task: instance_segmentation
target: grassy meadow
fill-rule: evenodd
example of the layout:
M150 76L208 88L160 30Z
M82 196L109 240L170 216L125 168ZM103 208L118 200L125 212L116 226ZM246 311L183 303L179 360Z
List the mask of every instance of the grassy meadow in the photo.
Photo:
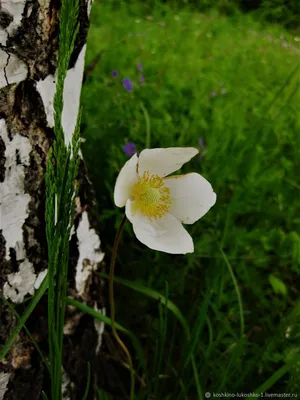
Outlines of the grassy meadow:
M116 320L136 336L142 349L142 355L126 336L122 336L132 353L136 375L136 399L180 400L206 398L205 393L244 393L251 398L257 392L300 394L300 306L299 302L300 282L300 145L299 38L280 27L253 20L250 15L236 13L231 16L222 16L215 12L200 14L187 8L175 9L164 3L157 3L151 10L141 3L126 5L122 2L97 1L93 4L86 56L86 75L82 92L84 152L89 174L95 188L99 209L99 226L108 265L115 233L124 211L114 206L113 191L117 174L128 158L123 149L127 142L135 142L138 153L145 148L191 146L199 148L200 154L183 168L183 172L196 171L208 179L217 194L217 204L200 220L187 228L194 240L195 252L184 256L171 255L150 250L135 239L130 222L126 224L118 254L115 286ZM99 399L123 399L128 388L129 374L116 369L110 385L99 389ZM103 348L113 359L126 362L117 346L108 345L113 340L107 327ZM125 90L122 80L128 77L134 85L131 92Z

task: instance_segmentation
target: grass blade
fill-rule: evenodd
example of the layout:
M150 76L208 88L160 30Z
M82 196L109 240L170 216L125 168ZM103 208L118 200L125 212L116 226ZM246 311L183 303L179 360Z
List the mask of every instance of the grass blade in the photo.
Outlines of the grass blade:
M45 392L43 390L42 393L43 400L48 400L48 398Z
M159 376L161 372L161 367L164 354L165 346L167 331L167 319L168 311L167 313L168 295L168 285L166 281L165 288L165 303L160 302L159 305L159 309L160 331L160 338L158 348L158 361L156 366L155 364L155 372L156 374L154 388L154 397L158 399L159 380ZM163 304L165 306L163 310Z
M85 392L83 397L82 400L86 400L89 392L90 382L90 363L88 362L87 380L87 383Z
M181 324L184 330L187 340L190 340L190 330L186 320L181 312L177 306L170 300L166 301L166 297L156 291L152 289L147 288L139 284L114 276L115 282L122 284L125 286L156 300L160 301L166 304L166 306L175 316ZM202 390L199 379L199 375L196 364L194 356L192 354L191 359L192 367L196 386L198 397L198 399L202 400L203 397ZM99 276L103 278L108 279L108 275L104 273L99 273Z
M111 326L111 319L90 307L80 302L70 298L66 298L66 303L75 307L97 319L109 326ZM146 363L142 348L140 345L138 340L134 334L116 322L115 325L118 330L128 335L129 336L136 351L140 361L143 369L145 370L146 367Z
M183 370L185 368L195 350L197 345L199 342L199 338L206 320L206 316L209 304L211 297L211 293L209 293L205 298L203 303L201 306L198 318L197 319L195 326L195 331L196 332L191 335L193 339L189 345L189 347L186 358L184 362Z
M49 372L50 374L50 367L48 362L44 356L39 346L34 338L24 323L23 327L38 352L41 358ZM20 316L13 306L4 298L1 295L0 297L2 300L10 309L16 316L18 318L19 322L21 321L21 317Z
M289 362L276 371L271 377L260 386L252 393L257 394L263 393L269 389L281 378L297 363L300 362L300 358L298 354L296 357L295 357ZM251 396L246 399L248 400L257 399L257 397L255 396Z
M170 300L166 301L165 296L154 290L143 286L137 283L132 282L119 277L114 277L115 282L122 284L127 287L156 300L160 301L164 304L166 304L167 308L171 311L181 324L183 328L188 339L190 338L190 331L186 320L181 312L177 306ZM98 273L103 278L108 279L108 275L104 273Z
M278 98L281 96L285 89L289 84L298 70L300 65L300 63L298 63L294 69L292 71L283 84L275 94L272 100L269 105L268 104L264 113L266 115L267 115Z
M151 131L150 120L148 112L143 103L141 101L140 105L142 110L143 111L146 123L146 137L145 148L150 148L151 146Z
M224 260L226 265L227 265L228 269L234 285L237 296L240 314L240 334L241 338L243 338L244 332L244 318L243 309L242 300L238 284L231 265L226 255L219 244L218 242L218 244L219 248Z
M17 325L12 332L10 336L0 352L0 360L2 360L6 355L9 351L15 340L17 336L25 324L28 318L31 314L48 287L48 275L46 275L41 285L33 297L23 315L21 316ZM2 296L1 299L3 299Z

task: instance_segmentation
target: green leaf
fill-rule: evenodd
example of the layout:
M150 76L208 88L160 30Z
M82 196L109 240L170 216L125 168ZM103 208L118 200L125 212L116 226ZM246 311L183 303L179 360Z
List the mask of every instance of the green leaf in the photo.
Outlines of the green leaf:
M282 281L278 278L275 276L271 274L270 276L269 274L269 282L271 285L275 293L285 295L283 296L287 295L287 288L283 281Z

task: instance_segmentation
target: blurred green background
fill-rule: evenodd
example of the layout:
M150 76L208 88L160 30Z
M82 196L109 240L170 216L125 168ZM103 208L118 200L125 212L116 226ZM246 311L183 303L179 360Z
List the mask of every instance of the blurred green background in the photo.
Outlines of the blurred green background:
M87 50L85 78L82 93L84 154L97 197L102 244L108 264L115 233L124 211L115 207L113 201L113 188L119 171L128 158L123 149L126 142L134 142L138 152L147 147L195 146L201 151L182 171L198 171L211 183L217 195L217 203L201 220L187 228L194 239L195 253L184 256L175 256L150 250L138 242L128 222L119 251L116 273L123 283L116 283L117 321L136 335L143 349L144 358L135 352L127 337L123 337L132 352L137 373L136 399L203 399L205 392L237 392L300 393L300 307L299 303L300 273L300 185L299 178L300 164L299 63L300 45L299 21L300 1L218 1L128 2L104 0L93 4ZM128 372L111 365L115 375L99 389L99 399L123 399L129 384ZM118 366L122 359L107 330L102 352L109 354ZM132 80L133 88L130 93L122 86L125 78ZM172 310L172 301L179 307Z

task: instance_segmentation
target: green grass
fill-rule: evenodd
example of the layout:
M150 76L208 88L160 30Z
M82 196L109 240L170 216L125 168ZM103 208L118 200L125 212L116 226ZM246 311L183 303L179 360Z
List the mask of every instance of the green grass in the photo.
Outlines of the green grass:
M299 42L278 26L263 26L244 15L221 17L214 13L203 15L184 9L179 11L159 4L150 15L142 5L125 6L121 1L118 7L106 2L93 4L86 63L89 67L97 55L101 57L87 77L82 94L83 113L84 153L99 205L99 224L106 253L109 258L115 232L123 213L113 205L113 188L118 172L127 159L122 149L127 140L135 142L139 151L146 147L199 146L197 138L202 138L206 145L203 158L197 157L185 167L183 171L197 171L209 180L217 194L217 203L206 216L189 228L195 244L195 252L186 256L176 256L155 252L140 244L134 236L130 223L126 225L119 251L116 274L124 280L131 280L133 285L116 285L117 321L138 337L143 344L147 365L144 370L139 367L139 357L135 355L134 365L147 382L147 391L137 393L137 399L151 398L175 400L201 398L205 392L253 392L257 389L275 393L291 392L300 394L299 373L299 356L300 306L298 301L300 276L299 152L300 144ZM168 310L174 302L187 322L191 334L188 338L177 315L164 311L166 301ZM130 78L134 84L133 93L126 92L122 85L122 78ZM145 85L139 85L138 61L142 63ZM112 397L99 390L99 399ZM119 72L117 79L111 76L112 69Z
M61 6L59 18L59 47L56 90L53 103L54 107L54 130L55 138L49 152L45 177L46 189L46 204L45 211L47 244L48 248L48 267L47 278L43 283L48 286L48 334L49 356L49 367L51 386L51 398L58 400L63 399L62 388L62 370L64 326L68 280L69 248L70 234L74 218L75 198L77 194L77 186L75 190L75 180L78 175L79 159L79 147L80 113L76 116L77 121L71 143L67 146L65 145L62 121L64 83L79 27L77 22L79 10L79 0L64 0ZM47 399L47 394L43 392L43 397ZM88 385L90 376L88 372Z

